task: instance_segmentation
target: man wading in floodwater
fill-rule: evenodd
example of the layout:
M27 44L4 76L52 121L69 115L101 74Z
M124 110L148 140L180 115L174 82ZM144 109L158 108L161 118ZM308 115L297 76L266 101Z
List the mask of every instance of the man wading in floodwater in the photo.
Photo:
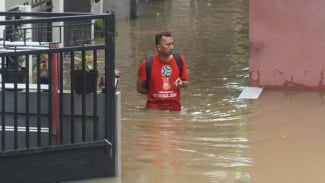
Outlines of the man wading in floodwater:
M140 65L138 69L138 79L136 85L137 92L143 94L147 95L147 102L146 107L152 109L169 110L181 111L180 94L180 88L186 88L188 85L188 76L186 66L186 62L183 56L177 53L173 53L174 47L174 40L170 32L158 32L155 36L157 54L147 56Z

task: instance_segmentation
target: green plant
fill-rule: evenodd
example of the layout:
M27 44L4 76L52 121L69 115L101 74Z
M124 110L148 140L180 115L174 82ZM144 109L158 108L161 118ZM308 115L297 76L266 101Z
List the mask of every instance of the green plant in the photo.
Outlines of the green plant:
M104 38L105 34L105 21L103 19L99 19L95 21L95 39L97 39ZM115 30L115 36L118 36L118 32L119 31Z
M105 23L103 19L99 19L95 21L95 37L96 39L101 38L103 38L105 35L105 30L104 32L105 24Z
M18 25L14 32L14 37L16 41L26 41L26 29L25 29L20 25Z

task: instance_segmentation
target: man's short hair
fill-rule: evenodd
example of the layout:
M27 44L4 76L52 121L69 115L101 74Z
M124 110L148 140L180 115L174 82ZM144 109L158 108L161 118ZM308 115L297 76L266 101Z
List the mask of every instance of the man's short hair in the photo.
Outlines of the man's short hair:
M155 41L156 45L159 45L163 36L167 37L171 37L172 36L171 32L165 31L161 31L163 32L159 32L155 34Z

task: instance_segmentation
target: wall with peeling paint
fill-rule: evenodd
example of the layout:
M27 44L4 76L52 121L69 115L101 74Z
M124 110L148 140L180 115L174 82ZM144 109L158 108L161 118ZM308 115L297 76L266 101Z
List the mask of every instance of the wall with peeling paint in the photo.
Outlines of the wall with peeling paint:
M286 88L305 89L325 89L324 73L325 67L325 0L287 0L283 1L277 0L273 1L267 0L250 0L249 15L249 82L250 86L255 86L269 88L277 88L282 89Z

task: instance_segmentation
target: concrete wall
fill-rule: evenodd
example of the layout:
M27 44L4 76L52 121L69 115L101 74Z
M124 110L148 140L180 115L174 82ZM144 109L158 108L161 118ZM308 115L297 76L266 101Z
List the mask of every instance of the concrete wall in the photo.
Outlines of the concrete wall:
M325 55L324 49L325 35L324 12L325 0L289 0L281 1L259 0L250 0L249 11L249 72L250 76L249 81L250 86L256 86L272 88L324 89L325 87L325 63L324 61Z

